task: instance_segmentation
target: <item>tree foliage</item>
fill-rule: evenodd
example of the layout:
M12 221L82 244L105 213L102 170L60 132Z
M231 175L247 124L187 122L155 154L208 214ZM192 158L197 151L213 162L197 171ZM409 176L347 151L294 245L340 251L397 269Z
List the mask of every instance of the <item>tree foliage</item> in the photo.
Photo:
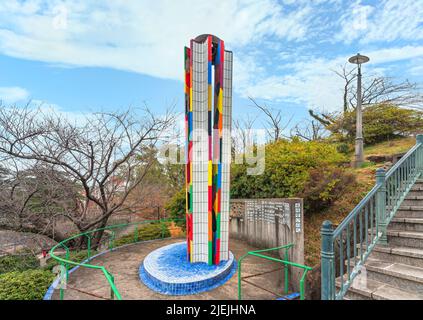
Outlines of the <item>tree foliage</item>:
M337 151L335 146L326 143L314 141L304 142L294 138L291 142L280 140L274 143L266 145L265 154L265 169L262 175L247 175L247 164L232 165L231 198L264 198L289 197L298 196L303 190L306 183L310 177L310 171L314 169L319 170L329 167L340 166L349 160Z
M369 145L396 138L401 137L405 137L415 133L423 131L423 112L415 109L407 109L392 105L382 104L367 107L363 109L363 128L364 142ZM356 115L355 110L339 114L333 116L330 124L325 127L333 133L336 140L344 142L353 142L355 137L356 123Z
M169 214L170 218L176 219L185 219L186 207L186 195L185 188L181 189L176 193L174 195L166 205L165 209ZM182 221L177 221L176 224L179 225L183 226L186 224Z

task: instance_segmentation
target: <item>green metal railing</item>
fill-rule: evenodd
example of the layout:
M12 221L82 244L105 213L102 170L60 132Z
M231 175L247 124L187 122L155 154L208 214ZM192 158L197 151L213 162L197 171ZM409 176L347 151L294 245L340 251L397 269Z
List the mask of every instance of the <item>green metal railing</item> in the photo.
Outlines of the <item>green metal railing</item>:
M386 228L389 223L396 213L402 202L413 185L423 174L423 135L417 135L416 143L387 173L381 168L376 171L376 184L372 189L348 215L334 231L331 222L326 220L321 227L321 299L326 300L339 300L343 298L355 277L359 274L362 267L376 244L387 244ZM336 289L336 277L339 277L339 290Z
M158 239L164 239L165 233L167 227L166 223L170 222L185 221L185 219L163 219L161 220L148 220L137 222L122 224L108 226L92 230L75 235L62 241L53 247L50 251L50 256L57 261L58 261L61 266L61 272L66 273L61 275L67 282L69 278L69 266L76 266L99 270L103 273L110 287L110 299L123 300L115 284L114 277L104 266L94 265L88 263L91 257L92 243L92 238L95 233L99 231L111 232L106 239L108 243L108 250L114 250L115 246L116 236L116 230L127 228L131 226L135 226L134 234L132 243L138 242L139 225L155 224L160 223L161 229L161 235ZM70 247L69 242L84 237L87 241L87 255L86 262L78 262L70 260ZM61 248L65 250L65 258L59 257L55 251ZM64 300L64 290L63 286L60 286L60 299ZM141 241L145 241L142 238Z
M304 283L307 273L307 272L312 270L312 268L304 265L289 261L289 251L293 246L293 244L289 244L281 246L267 249L251 251L248 252L239 259L238 264L238 299L242 301L242 261L248 256L253 256L272 261L282 263L284 268L284 291L287 295L289 291L289 266L297 267L304 270L302 276L300 280L300 299L303 300L305 296ZM284 260L280 259L262 254L262 253L275 251L278 250L284 250Z

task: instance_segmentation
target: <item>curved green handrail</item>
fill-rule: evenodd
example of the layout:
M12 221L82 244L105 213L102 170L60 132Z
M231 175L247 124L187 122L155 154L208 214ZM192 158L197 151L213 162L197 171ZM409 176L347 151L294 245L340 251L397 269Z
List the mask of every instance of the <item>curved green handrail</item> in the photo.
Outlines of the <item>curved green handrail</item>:
M304 283L307 272L312 270L312 267L289 261L289 250L295 245L292 243L289 244L280 246L267 249L256 250L254 251L250 251L243 255L238 261L238 299L242 301L242 278L241 274L242 268L242 261L248 256L254 256L268 260L278 262L284 264L284 280L285 284L284 290L287 295L289 288L289 266L297 267L303 269L303 274L300 280L300 300L304 300L305 296ZM262 254L263 252L267 252L284 249L284 260Z
M92 269L101 270L109 284L111 299L123 300L114 282L114 276L103 266L94 265L87 263L91 258L91 235L96 232L101 231L112 230L113 236L109 244L109 249L113 251L115 236L114 238L115 229L125 228L134 225L136 226L134 239L133 243L142 242L138 240L138 226L155 223L160 223L162 226L161 238L164 238L164 223L169 222L185 221L185 219L171 218L172 219L150 220L146 220L137 222L113 225L80 233L70 237L60 242L51 248L50 253L50 257L59 262L64 267L61 269L66 271L65 277L67 282L69 276L68 267L70 265L89 268ZM87 237L87 259L84 260L85 262L79 262L69 260L70 254L70 250L67 244L70 241L80 237ZM64 258L59 257L54 251L59 248L64 248L66 253ZM64 296L64 292L62 287L60 287L60 299L63 300Z

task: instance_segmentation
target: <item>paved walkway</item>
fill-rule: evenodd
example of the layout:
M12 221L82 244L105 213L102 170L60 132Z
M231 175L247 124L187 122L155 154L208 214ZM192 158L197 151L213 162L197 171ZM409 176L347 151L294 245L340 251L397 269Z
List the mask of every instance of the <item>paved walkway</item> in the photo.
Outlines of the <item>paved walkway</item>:
M153 250L168 244L184 240L180 239L171 239L159 240L131 245L100 256L91 261L91 264L102 265L115 276L115 284L123 299L191 299L196 300L237 299L237 273L224 285L211 291L195 295L179 296L172 296L162 295L154 292L140 282L138 274L139 267L144 257ZM276 295L271 292L282 294L283 285L282 280L283 272L280 265L274 262L252 257L247 257L242 264L242 277L257 274L263 275L246 279L251 283L243 283L243 299L275 299ZM101 271L82 267L70 274L68 288L65 292L65 299L73 300L82 299L98 299L110 297L110 288L106 279ZM230 249L237 259L248 251L257 249L241 241L230 239ZM59 293L56 289L52 299L59 299ZM264 290L256 287L256 285L266 289Z

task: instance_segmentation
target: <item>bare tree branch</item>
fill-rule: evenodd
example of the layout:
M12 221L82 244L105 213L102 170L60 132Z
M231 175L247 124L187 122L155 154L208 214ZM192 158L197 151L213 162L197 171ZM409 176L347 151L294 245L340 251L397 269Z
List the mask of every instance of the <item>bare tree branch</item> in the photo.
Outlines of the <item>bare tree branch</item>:
M78 204L74 204L72 210L59 214L69 219L82 231L105 226L111 214L122 209L129 194L137 187L141 185L153 159L144 158L141 162L139 155L145 148L159 143L165 130L175 121L174 116L169 112L159 118L147 109L141 116L130 110L113 113L97 113L88 115L77 124L57 114L26 106L25 108L7 107L0 108L0 159L5 163L14 162L19 174L24 166L35 170L36 175L41 174L34 164L56 171L78 188L79 196ZM22 204L26 209L33 196L41 191L28 189L27 197ZM135 172L134 167L142 167L141 171ZM59 212L52 212L50 216L57 216Z
M283 137L283 132L289 125L292 120L293 116L284 124L282 123L283 119L281 110L273 111L268 106L259 104L251 97L248 98L253 102L254 106L262 112L267 117L266 124L266 130L268 135L272 141L277 141Z

